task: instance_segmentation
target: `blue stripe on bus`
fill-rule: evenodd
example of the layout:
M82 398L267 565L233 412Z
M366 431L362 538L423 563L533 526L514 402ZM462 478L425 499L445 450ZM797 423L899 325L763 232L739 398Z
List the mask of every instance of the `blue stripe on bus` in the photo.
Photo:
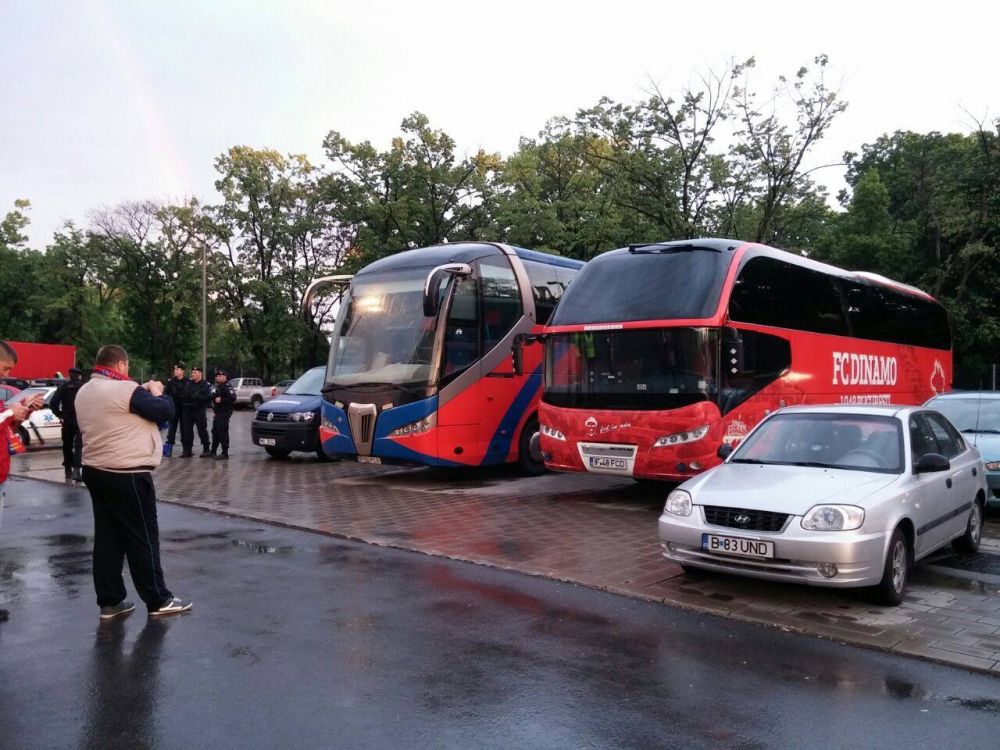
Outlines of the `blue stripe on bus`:
M447 467L462 467L467 465L419 452L404 446L390 438L381 438L374 441L372 448L372 455L384 458L389 458L432 466Z
M331 453L356 454L357 450L350 432L349 422L345 411L324 400L321 409L322 417L335 426L339 434L327 440L323 444L324 452Z
M541 387L541 364L527 379L500 422L490 442L482 464L505 462L512 443L516 436L517 427L529 406ZM495 445L499 446L499 450L493 450Z
M394 430L422 419L435 412L438 407L438 394L432 397L382 411L377 418L374 436L376 439L388 437Z

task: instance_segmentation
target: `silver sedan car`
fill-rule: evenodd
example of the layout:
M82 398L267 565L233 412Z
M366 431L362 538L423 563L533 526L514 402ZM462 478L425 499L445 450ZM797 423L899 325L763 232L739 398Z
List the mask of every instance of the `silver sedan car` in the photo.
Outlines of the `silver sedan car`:
M658 525L664 555L685 568L719 571L773 580L837 587L872 587L877 600L894 606L904 599L910 565L950 542L960 551L975 552L979 546L986 496L985 472L978 451L938 412L921 407L875 406L820 406L783 408L762 421L722 465L686 482L670 493Z

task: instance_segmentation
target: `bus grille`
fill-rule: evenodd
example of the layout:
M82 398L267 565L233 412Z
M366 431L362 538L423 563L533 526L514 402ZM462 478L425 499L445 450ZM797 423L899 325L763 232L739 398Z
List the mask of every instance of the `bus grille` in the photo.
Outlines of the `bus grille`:
M348 417L352 435L357 451L357 455L370 457L377 413L377 407L373 404L351 404L348 408Z
M774 532L781 531L785 525L789 514L766 511L750 510L717 506L703 506L705 519L708 524L752 531L765 531Z

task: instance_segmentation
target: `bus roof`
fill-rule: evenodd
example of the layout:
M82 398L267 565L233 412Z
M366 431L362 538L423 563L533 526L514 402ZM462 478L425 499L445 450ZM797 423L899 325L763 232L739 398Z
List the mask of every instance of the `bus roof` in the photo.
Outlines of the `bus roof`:
M491 243L457 242L399 252L373 262L361 270L359 274L375 273L401 269L429 267L450 263L470 263L480 258L498 255L502 253L499 245ZM518 247L510 247L519 258L550 265L577 269L585 264L580 261Z

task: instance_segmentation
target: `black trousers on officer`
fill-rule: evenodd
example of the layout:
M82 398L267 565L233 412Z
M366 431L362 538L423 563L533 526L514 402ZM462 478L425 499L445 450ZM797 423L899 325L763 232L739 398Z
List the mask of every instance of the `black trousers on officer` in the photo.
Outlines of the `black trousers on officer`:
M169 422L168 434L166 441L169 444L174 444L176 441L176 435L182 416L182 407L175 400L175 415Z
M82 436L77 423L74 421L64 419L62 424L61 433L62 441L63 463L64 468L68 470L81 467L82 444Z
M232 410L217 410L214 415L212 427L212 440L211 451L214 455L220 446L223 454L228 454L230 442L229 437L229 427Z
M194 441L194 430L197 425L198 435L203 447L204 451L209 451L210 442L208 433L206 412L204 407L185 407L182 412L181 429L183 452L188 453L192 452Z
M95 525L93 557L93 574L98 607L116 605L127 597L122 574L124 558L128 560L129 570L138 595L149 609L156 609L173 596L165 584L160 562L158 526L153 480L149 472L125 473L110 472L84 466L83 479L91 495Z

